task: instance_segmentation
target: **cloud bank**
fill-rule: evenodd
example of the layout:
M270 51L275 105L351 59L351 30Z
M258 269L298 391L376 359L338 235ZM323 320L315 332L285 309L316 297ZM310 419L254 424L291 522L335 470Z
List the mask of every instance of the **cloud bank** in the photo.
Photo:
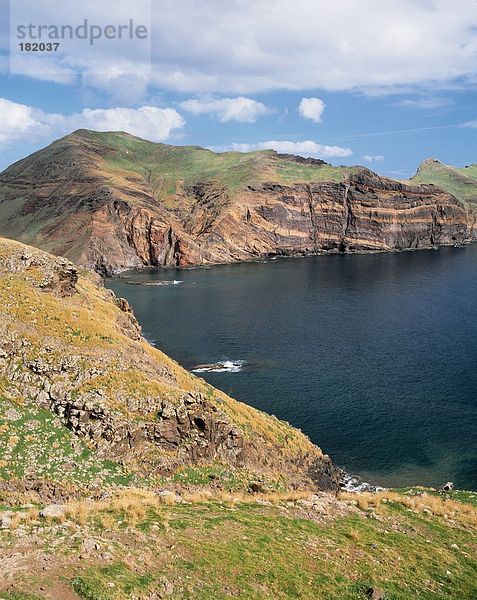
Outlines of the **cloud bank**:
M93 129L101 131L121 130L154 141L166 141L174 131L181 129L186 124L183 118L174 108L160 108L152 106L143 106L136 109L128 108L92 109L87 108L78 113L67 115L55 113L48 113L30 106L13 102L0 97L0 144L5 145L25 138L48 139L69 133L73 130L80 128Z
M135 78L137 85L150 86L190 93L249 94L277 89L300 90L360 90L369 93L382 93L405 89L409 91L441 89L451 86L477 87L477 3L472 0L396 0L392 2L377 0L342 0L332 3L327 0L233 0L226 2L218 0L162 0L152 5L152 69L139 52L129 55L115 51L99 50L92 61L64 56L51 70L51 80L67 79L76 74L86 84L111 90L123 86L128 77ZM53 3L54 16L63 11L68 22L77 22L86 16L83 4ZM110 20L110 7L106 2L94 6L95 20ZM125 19L131 11L131 5L124 1L123 13L114 16ZM36 9L44 21L49 20L44 3ZM35 77L35 69L30 69L29 76Z
M181 108L195 115L208 114L215 115L220 122L236 121L246 123L254 123L260 116L268 113L269 111L266 106L262 103L246 97L241 96L236 98L208 99L190 99L180 103Z
M66 57L51 71L53 80L78 74L86 81L98 86L114 87L116 78L140 77L144 84L183 92L230 93L248 94L275 89L305 90L310 89L340 90L391 91L399 86L414 89L444 88L450 85L475 86L477 57L477 3L470 0L397 0L390 2L375 0L341 0L333 3L323 0L231 0L225 3L218 0L164 0L153 4L152 23L154 34L152 42L152 70L139 53L126 59L117 52L103 52L86 62ZM67 22L81 21L85 14L84 5L68 3L67 9L55 4L55 12L64 11ZM95 19L110 19L110 8L106 3L95 6Z

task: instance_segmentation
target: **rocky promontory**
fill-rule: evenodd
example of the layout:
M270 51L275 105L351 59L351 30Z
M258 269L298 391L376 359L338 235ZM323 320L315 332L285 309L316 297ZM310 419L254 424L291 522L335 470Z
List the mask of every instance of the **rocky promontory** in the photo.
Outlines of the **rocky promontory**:
M281 479L288 486L335 490L339 488L340 472L304 434L289 425L230 398L185 370L142 338L140 328L127 302L103 287L100 277L92 272L80 271L69 261L8 240L0 240L0 296L1 300L0 341L0 397L5 411L12 416L12 428L25 412L44 415L44 419L70 436L74 447L82 447L100 460L119 461L128 473L148 479L167 474L187 465L218 463L263 474L264 478ZM41 468L37 462L38 454L31 453L19 473L13 457L1 466L9 476L30 473L68 479L68 470ZM22 448L21 436L16 435Z
M435 185L400 182L380 176L362 167L333 167L322 161L280 154L270 151L216 154L207 149L156 144L122 133L103 133L80 130L16 163L0 174L0 234L34 245L107 275L126 269L148 266L184 267L260 259L272 256L291 256L321 253L398 251L461 244L476 238L473 202L466 203Z

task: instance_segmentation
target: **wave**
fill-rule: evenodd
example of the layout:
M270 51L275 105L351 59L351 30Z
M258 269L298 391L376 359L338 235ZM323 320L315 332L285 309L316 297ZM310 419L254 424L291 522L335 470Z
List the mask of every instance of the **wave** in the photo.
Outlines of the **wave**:
M207 364L200 364L196 366L191 369L193 373L212 372L240 372L247 361L239 360L226 360L224 361L219 361L215 363Z
M382 491L386 488L379 486L375 486L363 481L358 477L352 475L348 473L344 473L341 482L341 489L345 491L358 493L361 492L377 492Z
M126 283L130 285L147 286L163 286L178 285L183 283L183 281L181 280L167 280L165 281L146 281L142 282L136 281L126 281Z

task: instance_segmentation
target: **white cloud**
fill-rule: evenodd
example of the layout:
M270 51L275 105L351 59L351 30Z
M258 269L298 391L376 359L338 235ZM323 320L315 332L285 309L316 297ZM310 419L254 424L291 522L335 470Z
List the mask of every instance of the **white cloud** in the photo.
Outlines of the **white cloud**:
M128 108L92 109L87 108L78 113L70 115L65 115L54 113L47 113L33 107L13 102L6 99L0 98L0 144L6 145L14 141L28 138L49 139L63 135L79 128L85 128L103 131L120 130L154 141L166 141L174 131L183 127L185 123L184 119L175 109L150 106L143 106L136 109Z
M469 121L462 124L461 126L464 127L477 128L477 120L472 120L474 121Z
M63 66L60 61L54 58L48 60L44 60L37 56L27 56L27 54L15 57L15 72L21 73L22 75L44 81L49 81L61 84L72 84L76 79L76 70L71 66Z
M232 0L226 3L215 0L162 0L153 4L153 68L149 74L148 63L138 50L131 56L128 49L116 52L98 47L93 62L65 57L61 67L81 74L86 82L109 90L124 83L124 76L141 72L145 82L163 88L192 93L250 94L273 89L308 90L361 90L374 93L401 90L415 91L444 88L451 86L477 86L477 2L470 0L397 0L390 2L375 0L341 0L337 3L326 0ZM84 3L51 3L55 13L61 13L64 22L79 22L86 16ZM95 18L112 19L109 3L95 3ZM124 2L123 12L114 14L114 22L125 21L131 13L131 2ZM38 22L49 22L45 3L37 3ZM101 72L107 73L116 69L123 73L121 77L100 77Z
M380 155L364 155L363 158L364 161L369 162L379 162L384 160L384 156Z
M49 127L38 119L37 111L33 108L26 105L13 102L4 98L0 98L0 144L3 145L7 144L26 135L37 134L42 131L47 132Z
M71 84L80 81L84 87L97 87L109 92L114 96L132 96L132 102L136 102L141 89L146 89L151 80L151 0L145 0L114 0L114 12L107 3L87 2L47 2L42 5L31 0L17 0L11 3L9 39L1 39L3 49L10 52L10 72L37 79L52 81L56 83ZM15 43L24 41L59 42L59 46L55 52L39 53L21 52ZM135 35L123 31L119 40L118 27L131 24L133 29L140 24L148 27L149 35L144 39L140 39ZM107 25L110 35L113 28L113 39L104 34L92 44L89 36L92 27L104 29ZM32 38L22 36L18 29L32 23ZM78 35L70 35L68 28L62 40L60 32L65 26L73 31L78 27L85 27ZM47 24L47 28L37 29ZM58 29L53 33L54 25ZM128 86L127 80L133 80Z
M143 106L137 109L125 108L97 109L85 109L80 113L70 116L64 117L64 124L68 129L81 127L103 131L121 130L152 141L163 141L169 138L173 130L182 128L185 122L181 115L173 108L161 108L150 106Z
M444 107L449 106L453 104L453 100L449 98L443 97L422 97L424 98L410 99L404 99L395 103L396 106L426 110L430 110Z
M206 114L215 114L220 122L234 121L252 123L256 121L258 117L265 114L269 111L266 106L262 103L246 97L241 96L233 98L227 98L217 99L211 98L195 99L191 99L181 102L180 105L183 109L195 115Z
M190 0L162 0L160 13L154 21L155 33L155 54L160 68L153 70L153 80L158 85L181 90L196 91L250 93L272 89L288 89L365 90L369 88L393 91L394 85L427 88L432 85L444 87L452 81L464 80L476 73L477 55L477 3L466 0L396 0L392 2L344 0L332 3L327 0L258 0L254 2L236 0L218 5L217 0L194 2ZM192 31L204 31L204 23L207 35L191 36Z
M317 123L321 123L322 119L321 118L325 108L325 103L319 98L312 97L310 98L302 98L299 105L298 111L301 116L312 120Z
M218 151L225 151L230 150L244 152L272 149L278 152L301 155L306 157L310 156L323 158L340 157L346 157L352 154L351 148L344 148L337 146L333 146L323 145L310 140L300 142L296 142L283 140L269 140L269 141L250 143L234 143L230 145L211 148Z

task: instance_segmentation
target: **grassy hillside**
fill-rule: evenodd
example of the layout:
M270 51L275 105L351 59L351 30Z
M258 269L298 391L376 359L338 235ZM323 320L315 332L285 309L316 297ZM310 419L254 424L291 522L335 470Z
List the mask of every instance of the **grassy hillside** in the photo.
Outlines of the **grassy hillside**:
M290 157L282 157L272 150L249 152L231 152L215 153L210 150L195 146L174 146L150 142L121 132L97 132L81 130L71 135L72 139L78 137L100 145L108 150L103 157L105 170L124 176L128 173L139 174L150 184L156 198L167 201L182 189L205 180L215 180L224 185L231 194L246 186L266 181L286 183L320 181L342 181L349 173L360 171L361 167L334 167L325 163L320 165L297 162Z
M475 238L475 218L459 203L436 187L410 186L378 175L363 167L332 166L321 160L277 153L272 150L216 153L196 146L174 146L146 141L123 132L100 132L78 130L12 165L0 174L0 234L40 248L106 275L145 266L185 267L255 260L278 255L295 256L323 252L357 252L398 250L459 243ZM470 176L458 175L473 183L468 187L449 185L449 177L440 178L422 165L418 177L432 181L455 193L468 204L473 202L475 182ZM355 217L347 220L344 195ZM399 236L391 225L395 218L399 224ZM437 212L439 221L436 235L434 222ZM377 216L368 207L378 208ZM422 213L414 224L418 209Z
M477 206L477 165L471 165L464 168L458 168L444 164L434 159L426 159L420 166L412 181L418 183L431 183L450 193L460 200L467 206L475 209Z
M101 501L68 503L59 517L47 519L40 517L37 508L16 508L11 528L0 531L0 557L8 569L7 581L0 585L0 597L6 600L42 600L46 598L88 600L142 600L158 598L218 600L234 597L248 600L297 598L319 600L363 600L372 596L389 600L444 599L472 600L476 597L477 541L477 511L473 505L429 496L390 493L353 495L344 494L339 498L293 494L260 498L228 497L209 498L195 494L165 497L138 490L126 490Z
M38 407L31 403L10 400L0 397L0 480L22 479L31 477L64 483L73 482L86 485L96 481L106 485L126 485L134 481L133 475L122 465L115 461L101 459L82 440L78 439L49 411Z
M150 142L123 132L99 132L78 130L10 166L0 174L0 236L9 236L58 255L66 256L79 264L89 264L90 252L108 243L92 241L98 236L115 237L117 223L107 207L115 200L127 202L130 207L140 208L155 215L160 222L168 221L175 230L180 229L177 218L188 214L195 201L191 186L212 180L220 191L221 198L214 209L214 201L207 208L212 215L224 205L228 199L247 187L266 181L282 183L321 181L341 181L351 172L359 171L360 167L334 167L320 161L298 162L291 157L282 156L271 150L245 153L235 152L216 153L196 146L175 146ZM123 252L125 248L120 246L109 252L113 255ZM77 223L73 232L70 226L72 219Z
M142 338L137 324L126 302L115 299L112 293L103 287L98 276L88 271L78 272L71 263L12 241L0 239L0 406L3 410L0 416L0 478L23 477L33 473L38 477L88 483L94 481L103 485L123 481L161 481L165 473L173 475L188 464L227 464L230 471L236 470L245 488L258 474L274 487L286 486L303 471L304 479L310 461L321 461L323 454L306 436L286 423L234 400L187 371ZM73 439L71 428L80 438ZM56 412L55 418L46 409Z

